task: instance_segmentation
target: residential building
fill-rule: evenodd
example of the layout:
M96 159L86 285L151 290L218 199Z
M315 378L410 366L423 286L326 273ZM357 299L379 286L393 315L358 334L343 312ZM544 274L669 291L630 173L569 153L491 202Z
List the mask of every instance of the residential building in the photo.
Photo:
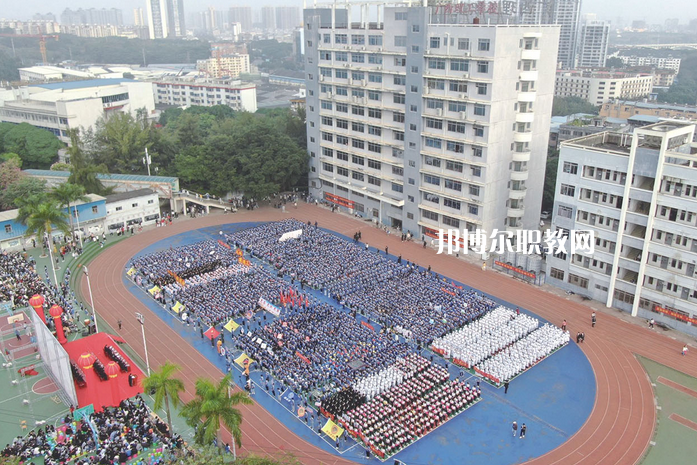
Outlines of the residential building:
M627 119L635 115L642 115L669 118L697 120L697 106L678 105L640 101L629 101L619 100L605 103L600 107L599 116L606 116Z
M261 21L263 30L268 31L272 31L276 29L276 23L275 8L270 6L266 6L261 8Z
M276 29L287 31L293 30L301 25L300 15L300 11L298 7L282 6L275 7L276 23Z
M134 25L138 27L147 26L147 22L146 24L145 19L143 8L135 8L133 9L134 21Z
M0 18L0 29L7 29L12 30L14 34L23 35L54 34L60 32L60 26L58 22L50 20L37 20L25 21L4 19Z
M653 87L655 88L659 87L668 88L674 84L675 74L674 70L664 69L657 69L653 71Z
M304 35L304 28L295 28L293 35L293 56L297 62L302 63L304 59L304 42L305 44Z
M580 29L578 49L576 60L576 67L581 68L600 68L605 67L609 39L610 27L609 23L603 21L589 20L584 22Z
M169 30L168 37L182 37L186 36L185 12L184 9L184 0L166 0L167 12L167 23Z
M521 24L553 24L561 27L558 51L558 59L560 67L566 69L574 67L576 60L576 54L578 39L581 4L581 0L522 0L519 5L519 20Z
M228 77L236 78L242 73L249 73L251 69L250 64L249 55L236 53L215 58L211 58L197 61L197 69L205 73L209 77L217 78Z
M624 98L629 99L649 96L653 89L653 75L649 74L575 70L560 70L556 72L555 96L564 97L574 96L582 98L595 105L600 105L614 99Z
M242 43L226 42L215 42L210 45L211 58L221 58L230 55L237 54L241 54L245 55L248 54L246 44Z
M61 34L69 34L81 37L97 38L119 36L124 32L124 28L119 26L109 25L95 25L89 24L87 25L61 25L60 30Z
M253 113L257 111L256 94L256 85L237 80L223 79L199 78L194 79L188 78L168 78L153 82L155 93L156 103L184 107L195 105L205 106L226 105L237 111L247 111Z
M246 33L251 31L253 22L252 17L252 8L247 6L237 6L229 8L229 23L240 23L241 25L242 31Z
M586 296L644 319L655 319L681 331L697 336L697 278L695 267L697 260L697 144L692 143L695 131L695 123L665 121L635 129L633 135L606 132L563 142L560 154L552 227L566 235L573 230L593 231L595 248L592 255L561 253L547 256L547 279L550 283Z
M84 71L76 70L54 66L32 66L34 67L23 68L19 68L20 81L29 82L44 82L71 79L84 79L92 77L94 76L92 74Z
M87 200L71 203L69 214L73 217L75 230L80 230L85 234L101 232L106 216L106 198L95 194L86 194ZM0 212L0 251L20 251L27 244L31 245L33 238L40 245L42 240L34 236L26 236L27 227L17 220L18 209ZM63 236L62 232L55 230L52 235L59 239ZM62 210L68 214L67 206ZM77 224L79 220L79 229Z
M183 0L146 0L146 7L148 15L148 26L151 39L159 39L171 37L171 38L182 37L186 35L185 16Z
M675 58L671 56L666 57L646 56L629 55L631 56L616 55L617 58L621 59L624 64L629 67L642 66L648 66L661 69L671 69L677 74L679 73L681 62L681 58Z
M90 129L101 118L117 112L128 112L133 114L143 107L149 115L154 112L155 106L152 83L148 82L139 82L127 79L94 79L81 81L68 81L34 85L0 91L0 121L14 123L27 123L52 132L67 144L70 140L68 130L74 128Z
M147 188L137 190L112 194L106 196L106 217L104 221L104 229L108 232L113 232L123 228L142 226L153 224L160 218L160 206L158 194L151 189Z
M437 13L439 6L430 7L365 3L351 3L362 12L360 22L353 22L346 7L338 4L304 10L307 127L310 158L309 193L366 218L422 236L436 237L438 228L499 230L537 229L539 221L559 35L559 26L474 23L463 15L449 15L445 24ZM380 23L369 22L370 17L382 18ZM370 8L379 8L371 17Z
M577 138L610 130L616 132L630 132L633 128L627 120L590 115L578 114L565 117L553 117L553 120L558 118L566 120L560 124L552 124L552 130L550 133L550 147L559 148L560 143L568 140Z
M123 25L123 19L122 10L114 8L108 9L103 8L99 9L94 8L84 9L80 8L76 10L65 9L61 15L61 25L65 26L76 25L108 25L119 26Z

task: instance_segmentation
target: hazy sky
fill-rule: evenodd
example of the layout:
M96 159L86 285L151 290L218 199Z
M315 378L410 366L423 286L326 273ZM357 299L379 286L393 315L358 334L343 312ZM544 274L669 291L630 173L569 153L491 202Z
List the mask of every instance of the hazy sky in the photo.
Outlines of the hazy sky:
M697 3L693 0L583 0L583 13L596 13L599 18L610 19L622 16L626 22L636 19L643 19L650 23L662 22L668 18L679 18L682 25L692 18L697 18ZM131 24L133 20L132 9L136 7L145 7L145 0L23 0L19 1L7 0L2 0L3 6L0 17L19 19L28 19L35 13L39 12L44 13L51 12L58 16L66 8L107 8L116 7L123 10L124 21ZM257 0L253 2L248 0L185 0L185 10L190 12L203 10L209 6L219 9L226 9L234 5L253 5L257 7L265 5L294 5L302 7L302 0ZM308 0L308 6L313 1Z

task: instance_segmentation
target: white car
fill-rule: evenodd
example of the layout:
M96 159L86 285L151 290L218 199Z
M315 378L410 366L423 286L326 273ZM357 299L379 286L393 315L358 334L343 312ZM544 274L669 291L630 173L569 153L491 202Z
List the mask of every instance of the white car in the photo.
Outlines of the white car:
M541 214L540 218L543 220L546 220L551 218L551 213L548 211L542 211Z

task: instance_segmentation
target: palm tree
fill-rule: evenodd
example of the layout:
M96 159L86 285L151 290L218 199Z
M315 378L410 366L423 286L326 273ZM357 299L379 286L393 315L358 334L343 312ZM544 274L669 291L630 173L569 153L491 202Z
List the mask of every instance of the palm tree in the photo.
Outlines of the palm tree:
M54 188L49 195L61 205L67 207L71 233L74 234L74 229L72 221L73 212L70 211L71 203L79 201L86 202L90 200L85 194L85 188L79 185L66 182Z
M145 392L150 392L154 391L155 395L154 402L154 409L159 410L162 406L164 400L168 424L171 432L173 432L170 411L170 401L175 408L179 406L180 402L180 393L185 390L183 380L173 377L173 373L180 371L180 366L167 361L164 365L143 380L142 385Z
M51 254L52 236L53 230L58 230L67 235L70 231L69 226L66 220L68 215L55 200L44 196L33 196L28 199L22 199L17 203L20 208L17 217L18 221L26 226L25 236L28 237L35 235L43 241L46 236L48 249ZM55 271L55 267L51 256L51 262L53 270L55 285L59 285Z
M185 405L181 412L190 427L198 427L194 436L196 443L202 445L211 444L216 437L221 426L225 426L230 430L232 435L233 455L236 460L236 446L241 448L241 432L242 414L235 406L242 404L248 405L253 403L246 392L241 391L230 394L231 376L229 373L216 384L209 379L199 378L196 382L196 397Z

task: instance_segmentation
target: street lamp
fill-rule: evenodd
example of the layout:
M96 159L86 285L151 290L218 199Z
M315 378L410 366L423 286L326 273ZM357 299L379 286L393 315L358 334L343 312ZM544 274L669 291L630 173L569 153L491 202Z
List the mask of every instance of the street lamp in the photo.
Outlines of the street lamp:
M95 306L94 305L92 290L87 267L83 265L83 271L87 279L88 289L90 297L91 304L93 316L95 327L95 333L99 332L98 330L98 326Z
M150 166L152 162L151 158L149 155L147 147L145 149L145 157L143 157L143 164L147 166L148 174L148 176L151 176L150 170Z
M150 369L148 353L147 348L145 332L144 327L144 316L140 313L136 312L135 314L138 321L141 325L142 333L144 348L146 365L148 376L150 376Z
M50 235L49 236L48 231L45 235L46 242L49 250L49 257L52 265L52 269L54 278L54 282L57 290L59 289L54 260L53 261L52 247L52 243Z
M80 229L79 218L77 207L78 206L75 206L74 211L75 217L77 222L78 234L79 239L81 248L83 247L83 244L82 233ZM73 231L73 236L75 232L76 231Z

